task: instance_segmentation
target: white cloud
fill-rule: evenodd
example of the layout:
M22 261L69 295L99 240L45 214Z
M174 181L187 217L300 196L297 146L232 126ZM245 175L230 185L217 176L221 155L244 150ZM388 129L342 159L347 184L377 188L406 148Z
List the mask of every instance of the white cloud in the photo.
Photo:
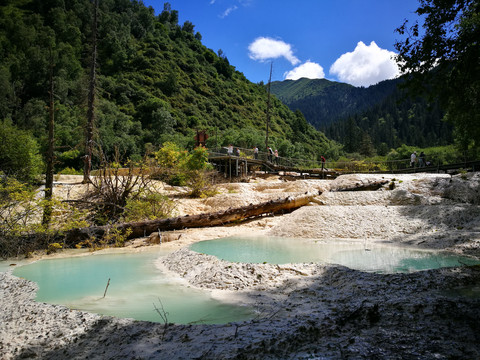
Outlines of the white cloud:
M226 9L220 16L221 19L222 17L222 19L228 16L232 12L238 9L239 8L235 5L233 6L232 6Z
M274 59L278 58L283 57L289 61L293 65L299 64L300 60L294 56L292 50L291 45L284 42L283 41L265 37L259 37L252 42L248 47L249 51L249 57L254 60L265 61L270 59Z
M336 75L340 81L348 83L355 86L369 86L384 80L394 78L399 75L399 70L393 58L396 54L393 52L379 48L377 44L373 41L368 46L360 41L353 52L347 52L339 57L330 68L330 73Z
M324 78L325 74L322 66L316 63L312 62L308 60L308 61L303 64L284 74L284 78L288 80L297 80L301 78L318 79Z

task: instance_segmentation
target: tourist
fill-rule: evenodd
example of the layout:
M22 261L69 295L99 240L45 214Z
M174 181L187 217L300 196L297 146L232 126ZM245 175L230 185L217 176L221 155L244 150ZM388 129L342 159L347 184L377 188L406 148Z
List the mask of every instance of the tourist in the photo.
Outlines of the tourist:
M424 152L422 151L419 156L419 167L425 167L426 162L426 158Z
M230 156L234 155L233 154L233 145L231 144L230 143L227 149L227 154Z
M267 150L268 154L268 161L271 162L272 162L273 158L273 151L270 146L269 148L268 146Z
M258 160L256 159L258 159L258 155L259 151L257 146L255 146L254 149L254 159Z
M275 157L275 162L277 166L279 162L279 156L277 148L274 153Z
M326 160L324 156L321 156L321 170L323 171L325 168Z
M415 167L416 159L417 158L416 151L415 151L411 154L410 161L410 167Z

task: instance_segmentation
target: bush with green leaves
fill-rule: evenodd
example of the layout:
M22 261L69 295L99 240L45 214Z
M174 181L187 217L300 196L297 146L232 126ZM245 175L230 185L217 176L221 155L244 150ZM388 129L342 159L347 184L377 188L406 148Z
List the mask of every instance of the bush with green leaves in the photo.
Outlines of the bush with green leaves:
M417 153L417 157L422 151L425 153L426 159L434 165L438 165L460 163L465 160L463 156L454 145L423 148L405 145L403 145L398 148L390 151L387 157L387 162L390 167L400 166L407 167L410 161L410 156L415 150Z
M168 141L155 155L156 160L159 168L156 177L174 186L187 186L191 189L190 196L195 197L202 197L211 196L216 193L214 186L214 175L212 172L213 167L208 161L208 150L204 147L198 147L189 152Z
M166 142L155 154L155 158L159 167L163 169L172 169L180 167L180 165L184 163L188 153L184 150L183 150L176 144L172 142Z
M29 185L21 182L14 178L0 174L0 257L18 256L40 249L48 249L48 245L57 237L70 229L87 226L86 213L78 210L68 204L55 199L47 200L38 196L38 191ZM51 223L47 226L42 224L42 213L47 205L52 209Z
M6 120L0 122L0 169L5 173L14 176L22 181L31 182L37 179L42 169L43 165L41 157L39 154L39 148L34 138L27 132L19 129L10 122Z
M34 230L36 221L41 215L41 209L39 201L36 197L36 191L30 186L17 180L16 178L6 176L0 173L0 237L4 238L11 235L16 236Z
M175 203L166 196L155 192L149 192L134 199L128 199L122 219L126 222L145 220L151 220L171 217L175 206Z

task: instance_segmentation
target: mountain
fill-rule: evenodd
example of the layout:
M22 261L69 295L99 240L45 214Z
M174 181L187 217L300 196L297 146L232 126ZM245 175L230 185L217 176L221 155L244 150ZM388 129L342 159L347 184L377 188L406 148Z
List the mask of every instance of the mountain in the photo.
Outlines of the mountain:
M403 79L387 80L366 88L362 87L358 88L347 84L329 81L324 79L307 79L303 78L295 81L289 80L271 83L271 91L293 111L298 110L302 112L309 123L325 133L328 137L342 143L346 152L358 152L370 156L376 153L383 155L391 149L406 144L423 147L451 144L453 140L451 126L443 121L444 114L436 103L430 103L425 99L420 97L414 99L407 97L401 87Z
M369 108L374 105L380 102L395 91L397 83L396 81L384 81L374 86L368 88L356 87L343 83L335 82L324 79L309 79L303 78L295 81L289 80L271 83L271 92L276 95L279 99L291 109L295 110L299 109L305 116L308 121L318 129L325 130L328 125L348 116Z
M222 50L215 52L202 44L200 34L189 21L178 25L178 12L167 3L157 17L153 9L136 0L99 1L97 40L97 71L95 113L95 144L111 159L117 149L124 158L138 159L149 149L156 149L167 140L188 148L194 147L194 136L197 129L206 130L210 136L207 143L209 147L233 144L242 147L264 146L267 103L267 93L265 87L249 81L230 64ZM54 100L57 170L67 166L81 168L87 107L89 75L93 47L92 24L94 2L89 0L6 0L0 7L0 120L7 120L19 129L29 131L45 151L47 142L46 135L50 93ZM309 125L301 113L291 111L277 99L272 98L270 112L269 145L279 149L281 156L317 158L321 152L333 157L340 147Z

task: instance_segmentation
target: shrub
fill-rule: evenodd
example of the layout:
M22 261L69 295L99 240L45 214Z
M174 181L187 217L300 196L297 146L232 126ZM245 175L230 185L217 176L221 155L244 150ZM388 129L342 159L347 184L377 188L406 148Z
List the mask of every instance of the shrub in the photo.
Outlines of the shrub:
M74 168L67 167L60 171L59 170L59 174L66 175L82 175L83 173L82 171L74 169Z
M174 202L170 200L167 196L157 193L148 193L147 195L143 195L136 199L129 199L125 207L125 211L122 219L127 222L132 221L151 220L170 217L174 209Z
M185 159L185 163L180 165L188 170L207 170L212 168L212 165L208 163L208 150L204 147L196 147Z
M62 245L58 243L49 243L47 249L47 254L55 253L57 250L62 249Z
M188 173L187 185L190 189L190 196L194 198L204 198L208 197L213 196L218 193L215 184L214 180L215 176L214 173L201 170L193 170Z
M178 186L187 186L191 188L190 196L195 197L204 197L211 196L216 193L213 183L214 175L210 172L212 165L208 163L208 152L206 148L202 147L198 147L189 153L172 143L167 142L155 155L159 169L155 177L167 182L169 185Z
M26 184L21 182L14 178L5 176L0 172L0 237L5 238L9 236L17 236L35 229L35 221L40 216L41 212L38 199L36 199L36 191Z
M83 199L86 209L92 213L91 220L98 224L103 224L115 222L121 217L129 200L134 200L138 198L148 189L151 182L150 174L151 170L146 164L146 162L138 163L134 163L130 161L126 164L127 168L121 168L118 153L117 153L115 161L109 163L104 161L100 169L95 172L96 176L92 177L92 181L90 189L85 195Z
M85 213L55 199L47 200L37 197L37 191L28 185L17 180L0 174L0 257L17 256L21 254L26 254L39 249L47 249L47 252L52 252L55 245L49 246L56 235L73 228L86 226ZM49 205L52 209L52 220L49 227L41 225L43 208Z
M159 167L163 168L172 169L180 166L186 156L186 152L181 150L180 147L175 144L167 141L159 151L155 153L155 158Z
M43 165L41 157L39 154L39 148L34 138L28 133L17 128L6 120L0 122L0 169L8 174L12 174L21 181L32 182L39 176Z
M130 228L129 228L124 232L116 227L112 227L108 232L103 238L104 241L108 244L113 244L117 247L122 247L125 245L125 241L127 240L129 235L132 233L132 229Z

